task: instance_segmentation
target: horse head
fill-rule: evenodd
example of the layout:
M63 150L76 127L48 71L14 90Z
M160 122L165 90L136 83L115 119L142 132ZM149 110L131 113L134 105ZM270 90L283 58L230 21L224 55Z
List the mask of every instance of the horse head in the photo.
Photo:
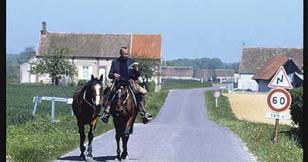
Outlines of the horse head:
M117 96L117 102L116 111L122 113L125 111L125 106L126 108L125 104L126 105L129 98L129 94L127 86L124 85L120 85L116 92Z
M101 93L103 88L102 83L103 75L100 76L100 79L94 78L93 74L92 76L91 74L91 81L90 79L82 89L83 95L83 99L88 105L92 107L96 107L100 105L101 103L101 99L103 94Z
M103 94L101 93L103 88L102 84L103 76L102 74L100 77L100 79L96 78L95 79L93 75L91 75L91 80L89 82L90 88L88 89L89 91L89 96L94 104L97 106L101 105L100 104L101 98Z

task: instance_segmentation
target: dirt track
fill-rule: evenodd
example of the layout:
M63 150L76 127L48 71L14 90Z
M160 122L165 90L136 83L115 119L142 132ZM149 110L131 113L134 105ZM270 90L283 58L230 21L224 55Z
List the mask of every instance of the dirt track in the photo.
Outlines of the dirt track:
M272 112L270 108L269 109L266 102L267 96L267 94L263 94L243 93L231 93L227 94L223 94L228 97L232 110L235 114L238 119L244 119L249 121L258 122L264 123L275 124L275 119L270 119L265 117L265 113L268 112ZM279 120L279 123L291 125L292 120ZM288 113L290 112L288 108L285 112Z

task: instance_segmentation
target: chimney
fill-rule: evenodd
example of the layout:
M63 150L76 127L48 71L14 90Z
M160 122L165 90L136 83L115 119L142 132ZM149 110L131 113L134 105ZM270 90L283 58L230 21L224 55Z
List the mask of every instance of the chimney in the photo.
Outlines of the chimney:
M47 33L47 28L46 21L43 21L42 24L42 28L41 33L42 35L46 35Z

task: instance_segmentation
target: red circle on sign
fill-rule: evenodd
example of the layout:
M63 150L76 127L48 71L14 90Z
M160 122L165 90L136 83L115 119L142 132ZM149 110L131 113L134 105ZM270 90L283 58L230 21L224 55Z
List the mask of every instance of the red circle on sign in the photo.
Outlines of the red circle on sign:
M285 110L289 107L290 107L291 103L291 97L290 93L286 90L281 88L276 88L272 90L271 90L268 95L267 99L267 103L270 108L274 111L279 112L281 112ZM277 92L283 93L286 97L287 102L285 106L279 109L276 108L272 105L271 98L275 93L279 93Z

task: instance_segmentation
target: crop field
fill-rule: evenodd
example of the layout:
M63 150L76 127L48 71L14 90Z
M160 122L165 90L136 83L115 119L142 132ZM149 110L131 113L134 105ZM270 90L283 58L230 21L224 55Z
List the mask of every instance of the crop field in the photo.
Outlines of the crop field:
M231 107L232 111L238 119L243 119L254 122L261 123L275 124L275 119L266 118L265 114L267 113L265 112L273 112L267 105L266 101L267 97L267 94L263 94L243 93L226 93L225 96L228 97ZM279 120L279 123L284 124L291 125L292 120L288 120ZM291 113L290 112L289 108L284 112L289 113Z
M296 162L303 161L303 151L301 143L298 136L297 131L294 127L282 123L279 127L279 139L277 143L273 143L272 139L273 135L274 125L266 123L263 118L261 112L258 116L259 111L268 111L266 110L259 110L260 106L264 106L263 100L265 96L256 94L224 94L218 98L218 107L215 107L215 100L212 91L207 91L205 94L207 109L209 119L210 119L223 126L226 127L232 131L245 142L250 152L257 157L257 161L264 162ZM240 111L237 111L239 108L235 111L234 109L234 105L241 107ZM244 104L248 104L248 106L244 108ZM251 114L245 117L245 113ZM254 122L246 120L249 118Z

